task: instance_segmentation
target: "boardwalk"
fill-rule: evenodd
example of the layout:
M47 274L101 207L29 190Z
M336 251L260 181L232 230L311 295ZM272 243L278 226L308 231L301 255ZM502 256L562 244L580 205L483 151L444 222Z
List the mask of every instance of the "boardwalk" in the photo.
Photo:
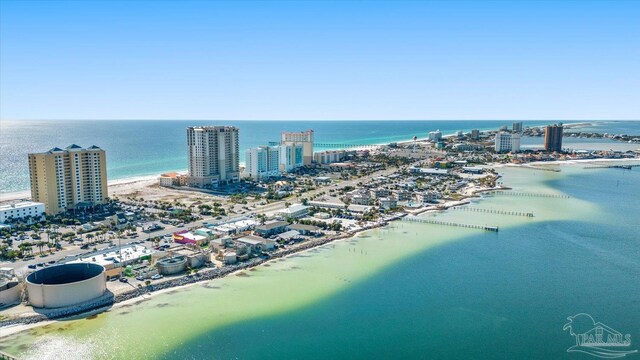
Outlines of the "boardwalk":
M498 232L499 228L496 226L485 226L459 223L443 221L433 219L421 218L414 216L407 216L403 218L403 221L423 223L450 226L467 228L483 230L487 231Z

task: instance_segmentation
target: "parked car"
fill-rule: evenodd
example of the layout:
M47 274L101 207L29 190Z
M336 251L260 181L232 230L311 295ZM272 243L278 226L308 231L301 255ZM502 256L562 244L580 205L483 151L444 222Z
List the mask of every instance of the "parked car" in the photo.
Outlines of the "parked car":
M125 277L121 277L119 280L119 281L124 283L128 283L128 279Z
M156 280L163 278L163 275L157 274L156 274L152 276L151 279Z
M36 265L35 264L31 264L27 266L29 267L28 268L32 269L36 269Z

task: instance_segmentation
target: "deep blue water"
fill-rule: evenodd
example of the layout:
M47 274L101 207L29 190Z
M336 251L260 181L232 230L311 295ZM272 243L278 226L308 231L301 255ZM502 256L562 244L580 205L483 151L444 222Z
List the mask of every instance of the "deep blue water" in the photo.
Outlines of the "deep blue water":
M638 221L640 197L640 171L587 170L583 173L550 182L552 186L574 197L597 204L608 221L598 224L581 221L549 221L507 229L497 234L480 234L425 251L338 295L291 313L252 320L205 334L166 354L165 358L276 359L369 359L376 358L454 359L594 359L588 355L565 352L575 341L563 328L568 316L584 312L632 337L632 349L640 349L640 241Z
M54 147L65 147L73 143L83 146L97 145L107 151L108 176L110 180L158 174L168 171L186 169L186 127L194 125L234 125L240 128L241 159L244 157L244 149L279 140L280 131L299 131L310 129L315 131L317 143L362 144L376 144L410 139L414 136L426 137L428 132L439 129L448 135L459 130L468 131L475 128L483 130L496 129L502 125L512 126L510 121L480 121L261 121L130 121L0 121L0 193L29 190L27 154L33 152L42 152ZM601 130L613 126L617 129L627 127L630 133L640 133L640 122L626 123L608 122ZM545 125L550 121L526 121L525 126Z

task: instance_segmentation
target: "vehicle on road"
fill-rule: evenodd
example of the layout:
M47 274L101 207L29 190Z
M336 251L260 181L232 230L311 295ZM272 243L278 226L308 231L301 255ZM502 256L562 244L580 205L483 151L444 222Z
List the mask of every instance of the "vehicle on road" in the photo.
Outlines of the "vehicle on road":
M29 263L28 268L32 269L36 269L38 267L34 264L30 264Z
M119 280L119 281L124 283L128 283L128 279L125 277L121 277Z
M156 280L163 278L163 275L157 274L156 274L152 276L151 279Z

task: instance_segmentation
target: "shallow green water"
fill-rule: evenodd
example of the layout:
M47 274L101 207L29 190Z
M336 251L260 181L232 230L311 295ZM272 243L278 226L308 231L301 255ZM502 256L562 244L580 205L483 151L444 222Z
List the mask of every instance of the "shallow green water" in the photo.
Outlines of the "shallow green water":
M500 226L500 233L434 225L397 222L388 227L367 232L351 240L337 242L230 277L160 295L99 315L94 319L61 322L1 339L3 349L26 358L111 358L124 359L155 358L333 358L513 358L582 358L564 351L576 342L562 328L567 316L584 311L635 339L640 339L640 241L639 237L640 171L585 170L569 165L559 173L521 169L503 169L505 183L520 191L571 195L570 199L506 196L488 196L473 203L471 207L535 212L534 218L477 213L458 210L426 215L471 224Z

